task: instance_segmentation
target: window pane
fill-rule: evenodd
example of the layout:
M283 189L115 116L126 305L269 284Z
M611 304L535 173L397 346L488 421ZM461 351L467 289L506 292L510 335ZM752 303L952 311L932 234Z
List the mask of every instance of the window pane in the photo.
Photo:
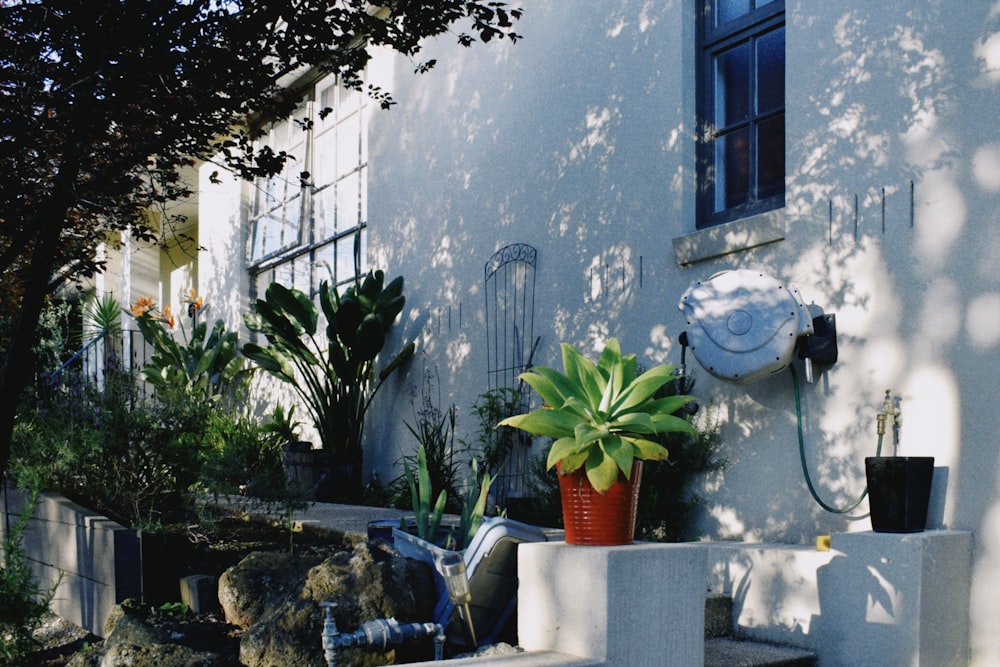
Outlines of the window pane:
M759 123L757 134L758 158L757 172L758 186L758 200L784 193L785 159L784 113Z
M721 130L732 125L746 120L749 116L750 52L750 43L746 42L718 55L715 59L715 121L717 130Z
M331 130L315 138L313 153L313 183L317 188L333 183L335 171L334 166L336 142L336 133Z
M299 244L302 240L301 217L301 198L296 196L285 208L285 217L283 230L282 245L285 246Z
M279 283L287 287L292 287L293 283L293 275L291 262L284 262L274 267L274 281Z
M748 13L750 8L750 0L717 0L716 10L717 19L716 26L720 26L732 20Z
M337 227L341 230L347 230L359 224L359 174L355 172L337 183Z
M264 255L264 248L266 229L266 218L260 218L255 221L253 231L253 237L251 251L251 260L256 260L260 258Z
M368 169L367 167L363 167L360 172L360 191L359 195L360 201L360 223L366 223L368 218L367 202L368 202L367 196L368 186L367 188Z
M264 238L261 250L263 256L275 251L280 245L282 222L273 216L266 216L263 220L264 228Z
M316 260L316 265L314 289L318 292L320 286L323 281L334 282L335 270L335 244L329 244L318 249L315 254Z
M265 298L266 290L272 281L272 272L268 270L257 275L256 280L256 298L263 299Z
M717 178L715 186L715 212L719 212L748 202L749 188L749 174L750 160L749 133L747 127L718 138L716 142L716 150L715 173Z
M335 220L335 188L330 184L313 195L312 199L314 207L313 216L315 228L314 233L314 241L321 241L332 237L336 231Z
M359 140L360 136L360 114L354 114L337 125L337 168L336 173L338 177L357 168L360 158Z
M760 37L756 42L757 50L757 109L758 113L764 113L784 106L785 90L785 32L783 26Z
M340 239L336 244L336 275L338 284L353 279L355 275L354 248L355 237L352 235Z

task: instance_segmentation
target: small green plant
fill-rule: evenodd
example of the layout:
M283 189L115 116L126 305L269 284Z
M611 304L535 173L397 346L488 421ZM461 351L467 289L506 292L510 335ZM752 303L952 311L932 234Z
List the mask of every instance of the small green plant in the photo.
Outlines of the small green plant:
M302 423L294 419L294 415L296 407L293 404L286 412L281 404L276 404L268 421L263 425L262 430L266 433L272 434L278 438L282 443L298 442L300 440L299 431Z
M417 536L432 543L437 543L441 520L444 513L447 496L445 491L441 489L432 505L432 485L427 463L427 457L423 445L417 450L415 471L411 470L410 465L404 461L404 473L411 492L412 507L415 513L415 519ZM405 530L405 519L402 526Z
M157 615L173 621L180 621L187 617L191 610L189 606L182 602L176 601L162 604L155 611Z
M477 459L473 458L470 462L471 474L468 491L463 500L461 509L458 542L458 549L465 549L471 542L479 528L485 515L491 486L495 479L488 470L480 470Z
M425 454L428 472L433 493L444 491L447 497L446 511L455 512L459 510L459 481L462 463L456 458L455 443L457 408L453 405L444 410L439 409L440 396L435 400L434 393L440 391L435 372L429 370L424 372L424 377L418 409L414 394L414 423L404 422L411 434L415 437ZM404 457L411 466L414 462L414 456Z
M483 470L496 475L507 459L514 446L524 436L515 429L506 428L500 429L496 428L497 424L508 417L518 414L523 411L521 393L514 388L506 387L499 387L480 394L471 409L471 414L476 420L475 437L471 440L460 441L468 452L474 452L481 462L480 466Z
M40 624L55 593L58 583L49 590L42 590L33 577L23 549L23 537L38 500L38 487L33 487L29 494L24 510L5 532L2 547L2 566L0 570L0 663L14 667L33 665L32 652L36 646L32 633Z

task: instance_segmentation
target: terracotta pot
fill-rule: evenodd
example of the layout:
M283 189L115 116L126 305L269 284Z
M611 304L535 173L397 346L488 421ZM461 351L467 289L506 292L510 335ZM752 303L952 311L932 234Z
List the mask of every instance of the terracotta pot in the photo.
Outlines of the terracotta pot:
M621 474L613 486L602 494L595 491L582 468L568 474L558 473L564 518L565 538L567 544L599 546L626 545L633 543L636 518L637 502L642 470L642 461L635 460L628 481Z

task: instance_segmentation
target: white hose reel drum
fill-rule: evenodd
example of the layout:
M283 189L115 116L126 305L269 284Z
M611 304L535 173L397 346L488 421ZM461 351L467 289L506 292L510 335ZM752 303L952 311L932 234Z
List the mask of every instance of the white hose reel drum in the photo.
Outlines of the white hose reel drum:
M799 338L814 334L813 319L798 290L758 271L742 269L717 273L707 280L694 282L682 296L678 305L687 320L687 342L696 359L712 376L738 384L747 384L767 377L782 370L792 362Z

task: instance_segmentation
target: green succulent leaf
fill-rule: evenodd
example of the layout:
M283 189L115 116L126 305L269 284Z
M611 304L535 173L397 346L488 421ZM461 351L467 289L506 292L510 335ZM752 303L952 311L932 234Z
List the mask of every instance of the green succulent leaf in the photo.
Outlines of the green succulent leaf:
M515 427L535 435L560 438L572 435L576 426L579 422L579 418L566 411L541 408L525 414L512 416L501 421L498 425Z
M644 460L666 460L669 455L668 450L660 444L646 439L629 437L623 437L623 440L627 440L632 446L636 453L636 458Z
M575 395L582 401L588 404L591 411L597 412L607 382L592 362L586 358L572 345L565 343L561 345L564 368L569 385L565 395Z
M587 476L595 490L600 493L604 493L617 481L620 470L618 463L614 458L607 456L597 447L591 450L586 462L586 470Z

